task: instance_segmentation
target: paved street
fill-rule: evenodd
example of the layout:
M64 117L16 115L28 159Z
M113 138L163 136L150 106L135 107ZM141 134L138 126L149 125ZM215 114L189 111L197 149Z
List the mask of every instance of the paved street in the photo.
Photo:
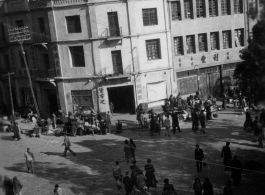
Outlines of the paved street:
M136 157L139 167L143 169L147 158L151 158L156 171L156 175L158 180L158 188L150 190L152 195L161 194L163 185L163 180L167 177L173 184L179 195L184 195L193 194L192 186L195 177L199 177L203 182L205 177L209 177L214 187L215 194L222 194L222 189L226 181L230 179L230 172L224 172L220 155L221 150L226 141L230 141L233 154L237 154L242 162L244 168L241 187L234 188L235 195L264 195L265 191L265 185L263 185L265 176L265 149L258 148L258 143L254 142L253 134L244 132L242 126L246 117L232 110L228 110L219 112L219 118L207 123L207 134L196 134L192 133L190 122L181 122L182 133L178 133L169 137L164 136L164 132L160 135L150 137L148 129L142 130L136 129L135 115L114 115L112 125L118 118L123 121L125 130L120 134L71 137L72 145L72 149L78 154L75 158L70 154L66 157L61 156L64 149L61 145L63 141L63 137L57 137L50 135L42 135L41 138L31 138L24 135L22 141L10 141L12 133L1 133L0 151L1 149L0 171L1 175L8 175L9 177L18 176L24 186L22 192L26 195L47 195L52 194L54 186L57 182L62 187L65 195L80 194L98 195L103 194L125 194L124 190L118 191L116 188L114 179L112 175L112 168L116 160L120 160L123 173L129 169L130 163L124 162L123 147L124 139L133 138L137 146ZM202 173L197 174L194 159L195 143L199 143L205 154L206 159L208 163L203 169ZM36 158L35 169L36 174L34 175L27 173L23 155L27 147L30 147ZM23 129L32 128L29 124L21 124Z

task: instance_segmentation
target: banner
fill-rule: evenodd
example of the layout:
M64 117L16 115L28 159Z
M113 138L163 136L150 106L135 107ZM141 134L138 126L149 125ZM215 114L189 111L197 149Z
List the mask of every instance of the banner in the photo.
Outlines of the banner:
M153 83L147 84L147 90L148 102L152 102L162 100L167 98L167 88L166 81L161 81L163 82Z

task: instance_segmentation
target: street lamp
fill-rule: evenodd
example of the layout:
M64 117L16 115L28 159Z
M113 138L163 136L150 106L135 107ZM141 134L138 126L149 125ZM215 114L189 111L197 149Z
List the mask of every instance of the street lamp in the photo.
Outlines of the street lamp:
M34 103L35 108L38 115L39 118L40 116L40 115L37 103L34 92L33 88L32 83L31 77L27 62L23 46L23 42L29 40L31 40L31 38L29 30L30 29L26 26L22 26L24 27L12 27L8 29L9 41L12 42L18 42L20 45L23 58L26 69L27 75L29 80L29 84L31 91Z

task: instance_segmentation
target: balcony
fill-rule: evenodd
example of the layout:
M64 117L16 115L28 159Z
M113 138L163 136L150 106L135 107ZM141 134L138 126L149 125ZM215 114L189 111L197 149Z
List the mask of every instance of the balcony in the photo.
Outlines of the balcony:
M45 7L51 6L51 1L46 0L42 0L42 1L37 0L35 1L30 1L29 4L29 8L32 9L44 8Z
M51 0L53 1L53 5L62 5L75 4L86 3L89 1L87 0Z
M55 76L55 69L35 69L34 71L33 69L32 77L36 79L45 80L53 79Z
M110 41L111 40L121 40L122 38L122 27L118 27L120 28L106 28L104 32L103 32L101 36L103 36L105 38Z
M31 42L36 43L46 43L51 41L51 37L48 35L34 33L34 34L31 35Z

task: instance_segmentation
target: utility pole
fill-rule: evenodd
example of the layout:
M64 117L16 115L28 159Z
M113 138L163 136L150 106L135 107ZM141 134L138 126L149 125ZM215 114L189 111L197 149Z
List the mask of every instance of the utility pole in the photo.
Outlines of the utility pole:
M28 66L28 65L25 54L23 46L23 42L29 40L31 40L31 38L29 30L30 29L26 26L22 26L24 27L13 27L8 29L9 39L10 42L18 42L20 45L23 58L27 74L29 82L29 84L33 99L35 108L37 113L38 117L40 117L40 114L35 96L35 94L33 88L30 72Z
M9 89L10 93L11 106L12 112L13 117L15 115L14 112L13 98L12 93L11 83L11 79L10 76L15 74L13 73L11 73L7 72L9 73L1 76L5 77L3 76L8 76Z

